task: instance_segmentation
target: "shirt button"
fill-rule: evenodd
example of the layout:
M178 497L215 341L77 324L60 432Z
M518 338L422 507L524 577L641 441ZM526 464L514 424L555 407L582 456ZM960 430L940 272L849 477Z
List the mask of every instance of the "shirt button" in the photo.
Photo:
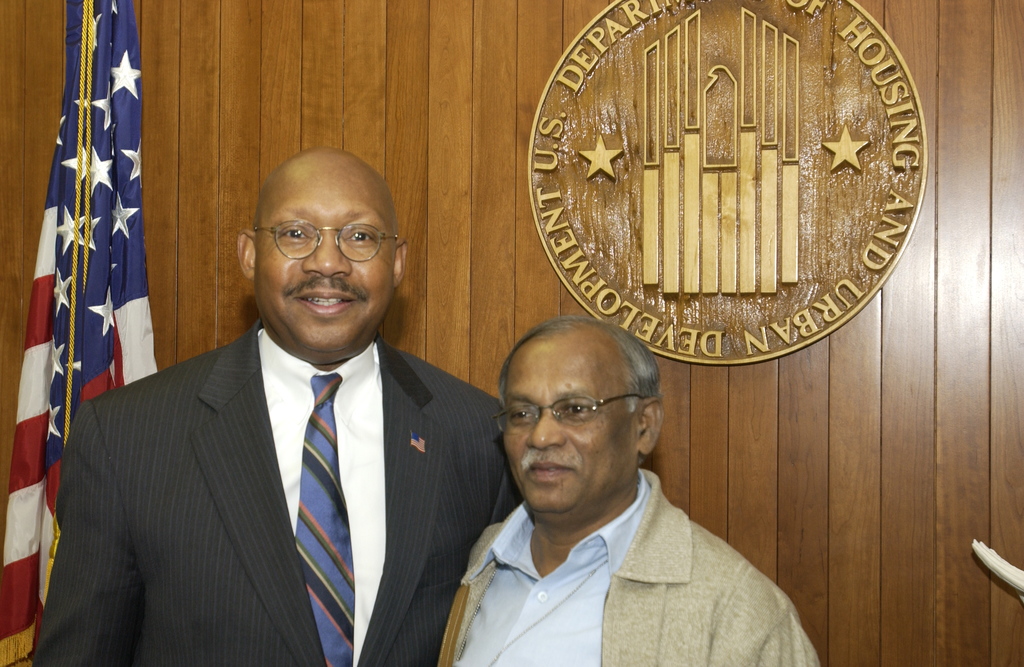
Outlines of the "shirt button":
M546 602L548 598L548 593L542 591L537 595L537 599L542 603Z

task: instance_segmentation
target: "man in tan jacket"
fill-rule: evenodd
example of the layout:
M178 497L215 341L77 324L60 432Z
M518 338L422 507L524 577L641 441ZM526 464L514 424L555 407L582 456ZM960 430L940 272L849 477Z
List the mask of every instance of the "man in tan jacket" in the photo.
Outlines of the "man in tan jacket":
M693 522L663 496L657 476L638 467L656 445L663 417L657 364L649 351L626 331L589 318L567 317L546 321L528 332L514 347L502 368L499 386L504 409L498 416L511 469L525 502L502 524L490 527L475 546L447 630L440 664L465 666L586 665L818 665L817 656L788 597L730 546Z

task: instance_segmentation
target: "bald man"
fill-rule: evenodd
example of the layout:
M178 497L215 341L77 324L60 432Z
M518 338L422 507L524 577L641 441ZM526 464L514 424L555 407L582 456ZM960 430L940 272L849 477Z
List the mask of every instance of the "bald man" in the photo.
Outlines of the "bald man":
M252 228L239 233L237 244L242 273L252 282L260 320L237 341L83 404L74 420L64 460L56 514L62 532L47 599L35 665L433 665L439 650L446 614L472 545L485 526L503 518L513 506L511 488L493 419L495 399L385 342L377 334L404 271L408 243L400 234L391 195L381 176L354 155L324 147L300 153L276 168L261 190ZM331 562L322 565L308 543L311 534Z

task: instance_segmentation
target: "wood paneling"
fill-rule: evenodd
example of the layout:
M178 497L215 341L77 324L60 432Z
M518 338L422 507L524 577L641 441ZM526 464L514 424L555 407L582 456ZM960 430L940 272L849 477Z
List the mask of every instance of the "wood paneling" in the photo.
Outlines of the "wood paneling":
M729 371L728 506L728 542L772 580L777 580L778 427L778 363L773 361L734 368Z
M1019 118L1024 101L1024 4L1016 0L1000 0L995 3L993 51L998 55L993 62L992 221L992 314L990 395L991 399L991 459L990 463L991 547L1019 563L1024 559L1024 438L1024 330L1021 322L1024 303L1020 290L1024 282L1024 150L1024 126ZM991 665L1021 664L1024 654L1024 610L1017 595L993 577L990 627Z
M24 202L24 187L26 175L23 171L25 144L22 127L25 120L25 34L26 16L25 7L19 3L0 4L0 59L8 65L0 70L0 95L10 102L10 122L0 123L0 153L11 158L0 163L0 210L7 211L0 219L0 238L4 239L9 252L7 267L0 275L0 335L4 343L0 351L0 376L5 380L0 385L0 432L5 436L13 435L16 425L18 384L15 380L20 375L24 334L24 324L27 314L27 302L23 297L24 287L32 282L32 268L25 253L26 238L32 236L37 225L27 224ZM11 459L10 455L0 458L0 481L9 479ZM6 515L7 497L0 505Z
M879 300L875 299L854 319L830 337L829 346L829 575L828 589L829 611L828 662L835 665L870 665L878 658L880 643L880 448L879 419L880 381L878 360L880 308Z
M712 367L692 366L690 373L690 488L689 513L693 519L723 539L728 539L729 403L728 369Z
M898 44L916 80L930 144L928 183L914 237L884 290L858 316L832 337L784 358L747 368L698 367L660 359L666 416L660 444L649 461L671 500L744 553L790 595L825 665L1024 665L1024 606L971 556L970 540L983 539L1017 565L1024 565L1024 301L1024 123L1024 6L1017 0L861 0ZM235 234L250 225L260 182L278 163L303 147L341 144L383 171L394 192L401 232L410 245L406 273L383 329L388 340L494 393L499 365L516 337L547 316L582 311L552 272L531 214L528 151L537 101L562 51L608 0L136 0L142 48L145 223L157 359L161 368L236 338L257 317L250 287L237 269ZM13 259L0 265L0 474L5 475L13 434L26 312L63 85L63 4L13 0L0 4L0 90L7 100L0 111L0 230Z
M935 570L933 548L935 537L935 454L934 419L935 282L933 261L935 250L935 159L930 160L927 180L932 186L925 191L913 240L882 294L881 484L882 504L881 527L881 640L885 665L932 664L934 657ZM914 77L922 103L925 127L935 128L935 84L937 61L937 0L916 0L912 2L892 3L886 8L886 28L900 48Z
M427 260L427 318L445 324L439 327L428 327L426 333L426 359L464 379L469 377L469 321L470 227L472 172L473 36L473 0L437 0L430 4L430 79L428 137L428 228L426 254Z
M470 354L470 381L493 394L497 394L497 378L506 353L515 342L515 316L513 295L515 290L515 246L508 240L515 238L516 176L516 161L495 159L495 155L514 155L516 147L516 32L507 28L517 22L516 3L474 3L474 86L472 130L472 220L487 222L473 226L471 255ZM491 295L503 295L497 300Z
M779 461L778 500L778 584L791 598L799 610L805 630L821 656L828 656L828 583L829 547L828 534L829 502L828 339L779 360L778 401L778 439Z
M335 25L344 24L344 66L328 58L322 68L314 65L310 68L314 76L323 76L323 70L333 73L332 85L321 91L323 111L328 114L330 124L344 128L344 148L357 154L383 174L385 169L386 83L387 6L384 0L349 0L344 3L344 17L340 16L342 3L330 0L316 0L320 8L319 14ZM339 30L323 30L327 41L311 40L303 51L307 54L305 60L314 60L317 53L327 54L342 52L342 44L337 41L343 33ZM317 137L313 128L307 130L305 117L302 132L316 139L308 145L331 143L329 136ZM339 105L337 83L343 83L344 105ZM303 100L309 92L304 89ZM303 1L304 8L311 3ZM339 75L339 70L344 73L343 79ZM307 24L303 23L304 36Z
M301 146L305 148L327 145L344 146L350 141L354 144L351 149L383 172L384 96L385 69L383 60L386 24L382 16L375 16L372 23L366 22L367 16L351 16L346 24L346 3L330 0L310 0L302 3L301 120ZM382 11L381 7L369 2L351 3L359 8ZM358 122L372 117L379 129ZM359 95L360 85L370 89L365 95ZM352 95L346 95L345 83L353 88ZM368 72L377 75L371 80L367 80ZM360 137L365 137L369 141L358 143ZM354 27L352 35L345 30ZM369 101L371 108L365 109Z
M179 71L181 36L178 3L149 0L140 2L139 26L142 67L142 96L144 109L142 123L143 146L143 210L147 251L147 271L151 294L160 296L151 300L156 362L160 369L180 360L177 355L178 320L177 315L178 228L179 224L178 189L180 169L179 158Z
M939 1L938 35L939 50L935 153L937 230L935 261L937 282L935 363L936 493L936 663L943 665L978 665L990 662L990 592L985 571L966 555L972 539L990 540L990 489L989 410L991 299L991 143L992 123L993 6L987 0Z
M421 357L425 355L426 324L426 268L425 259L427 207L427 160L429 20L429 4L420 0L391 0L388 5L388 22L386 126L386 167L385 176L393 191L401 234L407 239L409 246L404 280L397 293L384 326L386 338L404 349Z
M177 320L189 324L177 330L177 359L188 359L216 346L218 254L218 246L228 240L221 235L221 226L210 223L219 220L219 197L209 196L219 190L219 153L215 142L184 141L179 144L178 221L177 243L179 267L177 287ZM220 2L207 0L182 0L180 7L181 25L187 27L188 40L210 46L202 49L184 48L180 51L178 126L182 137L219 136L220 44ZM196 233L206 228L209 233Z
M252 226L254 209L260 183L260 60L251 56L260 46L261 18L259 7L242 0L221 0L220 62L231 64L222 68L220 77L219 206L220 223L218 227L219 253L217 327L217 344L222 345L233 340L249 327L257 316L251 287L238 268L236 242L238 230Z
M557 5L547 0L518 0L517 35L517 79L516 124L517 129L515 155L510 157L516 163L516 232L514 240L516 251L515 276L515 332L517 337L539 322L559 314L560 285L553 271L537 271L536 267L546 267L548 261L535 228L531 206L528 155L535 109L554 64L562 53L562 18Z

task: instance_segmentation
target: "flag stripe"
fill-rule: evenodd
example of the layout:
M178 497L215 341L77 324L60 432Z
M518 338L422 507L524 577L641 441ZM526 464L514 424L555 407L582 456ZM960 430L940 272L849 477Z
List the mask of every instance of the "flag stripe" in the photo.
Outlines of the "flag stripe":
M26 348L42 345L50 345L52 338L52 304L55 281L53 273L45 276L38 277L33 281L28 319L26 330Z
M50 369L52 344L49 340L43 344L32 347L25 351L22 364L22 372L19 388L19 401L17 411L17 420L21 421L49 412L49 396L51 379L49 373Z
M32 418L24 420L16 425L15 444L12 455L9 490L10 493L37 483L42 479L45 472L43 449L45 445L48 429L48 412Z
M151 353L154 338L149 299L144 297L129 301L114 312L118 341L128 341L132 343L122 347L122 354L114 356L121 359L123 370L123 383L128 383L156 372L155 356Z
M5 583L0 590L0 625L11 630L11 634L19 632L31 626L35 619L38 602L31 584L36 581L39 564L39 555L37 553L4 566L4 581L11 579L10 585Z
M42 480L36 484L20 489L9 496L4 551L4 565L32 556L38 553L40 541L40 514L45 490Z

